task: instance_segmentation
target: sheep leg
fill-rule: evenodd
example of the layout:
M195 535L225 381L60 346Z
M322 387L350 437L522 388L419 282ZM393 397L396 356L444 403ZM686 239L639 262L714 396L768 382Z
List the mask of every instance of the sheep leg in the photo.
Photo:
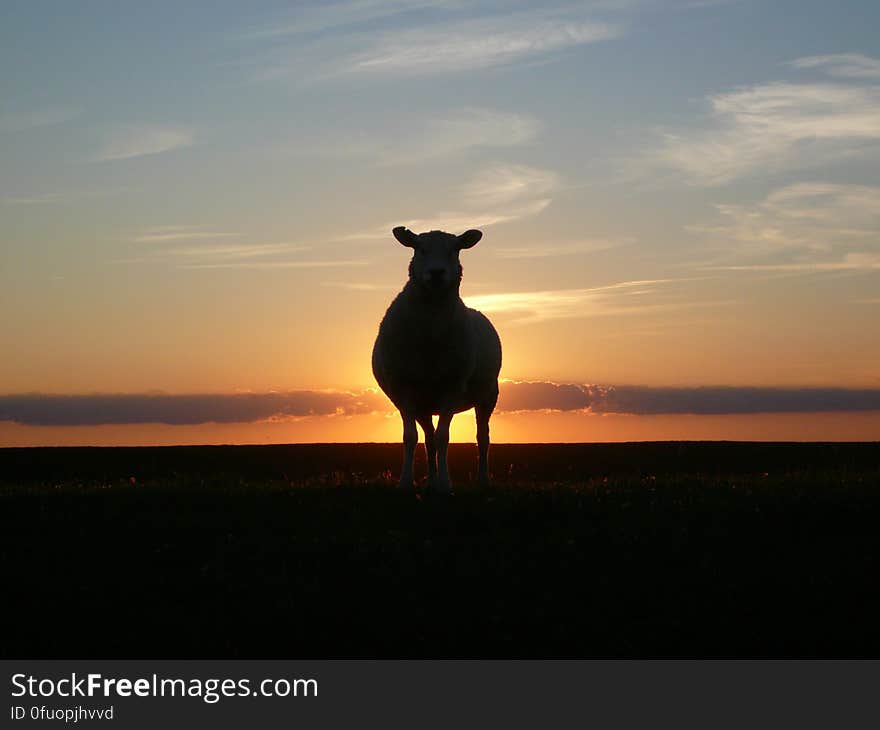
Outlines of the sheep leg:
M425 449L428 468L428 486L432 487L436 479L437 471L437 453L435 439L435 431L431 414L424 414L417 419L424 432L425 440Z
M489 486L488 459L488 455L490 443L489 428L489 420L493 409L478 405L475 409L477 432L477 441L479 454L478 481L479 486L484 488Z
M440 413L435 438L437 452L438 466L438 473L434 485L435 490L439 493L449 494L452 490L448 469L447 455L449 442L449 431L452 418L454 414L451 412Z
M403 436L404 456L399 485L401 489L413 489L413 462L415 449L418 442L418 436L415 418L411 415L401 412L403 424Z

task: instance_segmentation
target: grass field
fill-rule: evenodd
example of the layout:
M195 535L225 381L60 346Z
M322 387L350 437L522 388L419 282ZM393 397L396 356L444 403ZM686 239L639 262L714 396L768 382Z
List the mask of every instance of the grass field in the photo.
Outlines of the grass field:
M450 499L403 493L393 487L401 450L398 444L82 449L0 449L0 537L5 617L1 651L4 658L660 657L851 657L880 656L880 444L761 444L661 443L608 445L500 445L493 448L494 487L486 492L468 484L476 463L474 446L452 445L450 458L457 493Z

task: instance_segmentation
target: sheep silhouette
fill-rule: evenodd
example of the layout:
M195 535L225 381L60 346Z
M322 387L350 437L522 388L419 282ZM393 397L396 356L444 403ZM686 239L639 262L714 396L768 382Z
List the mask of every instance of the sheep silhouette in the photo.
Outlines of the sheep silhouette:
M439 493L451 493L447 459L450 425L454 414L475 408L479 462L478 479L481 486L488 486L489 421L498 399L498 377L501 365L501 341L491 322L480 312L466 307L459 295L462 272L459 256L460 250L474 247L483 235L479 230L469 230L459 236L440 231L416 234L404 227L396 227L392 233L402 245L414 249L407 283L389 307L380 325L372 355L372 367L376 381L400 412L403 424L404 455L399 487L413 488L413 455L418 442L417 421L424 433L428 468L428 488ZM433 415L439 416L435 433Z

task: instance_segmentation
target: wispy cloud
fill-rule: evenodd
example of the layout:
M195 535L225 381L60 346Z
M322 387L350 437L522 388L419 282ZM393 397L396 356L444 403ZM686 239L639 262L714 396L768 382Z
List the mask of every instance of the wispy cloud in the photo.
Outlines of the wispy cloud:
M297 253L310 250L311 246L291 243L274 243L270 244L250 244L176 247L167 251L166 256L182 259L210 259L230 261L277 256L281 254Z
M163 243L198 240L215 240L219 238L231 238L240 237L240 233L209 230L205 230L206 226L161 226L148 229L144 232L133 237L132 241L140 243Z
M807 168L850 156L868 144L874 152L880 142L880 85L868 83L875 76L871 70L880 60L849 54L843 56L814 57L795 60L795 66L848 78L848 83L828 81L799 83L779 82L760 84L708 97L710 115L705 128L666 134L662 147L639 160L639 164L675 171L691 183L705 185L721 184L755 171L772 171L786 167Z
M550 204L551 199L540 199L495 210L458 210L438 213L434 216L427 218L412 218L402 221L389 221L379 228L383 237L387 236L392 227L399 225L405 225L414 231L447 230L451 232L460 232L472 228L482 228L514 221L539 214Z
M146 263L171 265L181 269L301 269L360 266L367 264L365 260L342 259L320 260L299 257L291 258L294 253L298 255L313 250L312 245L290 242L258 243L247 242L217 243L218 240L243 237L240 233L211 230L212 226L198 225L174 225L153 227L129 239L136 244L149 244L138 248L136 255L116 261L119 263Z
M120 130L110 135L93 157L93 161L113 161L157 154L194 145L197 136L193 130L180 127L158 126L135 126Z
M559 319L583 318L608 315L642 314L646 312L688 306L685 301L670 296L673 292L669 287L686 279L657 279L651 280L621 282L609 285L587 288L493 293L465 297L466 305L486 313L510 316L509 324L530 324Z
M471 150L515 147L527 144L536 138L541 125L534 117L507 111L476 107L466 107L419 119L409 114L383 123L383 128L372 133L360 132L354 136L328 137L297 142L296 146L283 148L283 152L298 156L352 159L363 159L380 166L392 166L412 164L435 160L445 160L465 153Z
M835 260L807 260L788 263L766 264L749 264L705 267L716 270L751 272L809 273L836 272L859 272L880 271L880 254L846 254Z
M492 109L471 107L453 111L441 117L433 117L427 120L422 132L409 139L397 139L384 152L382 159L386 162L402 162L421 159L444 158L468 149L480 147L492 148L520 146L533 140L538 134L540 123L532 117L518 113Z
M341 3L339 12L330 13L333 6L309 12L298 21L260 30L249 35L252 42L271 40L272 47L258 52L249 64L258 67L252 78L257 81L286 79L304 83L348 77L397 77L462 72L549 58L570 48L615 38L622 33L619 25L595 19L592 8L571 4L513 11L495 4L482 7L464 3L440 2L418 2L414 5L383 1L373 3ZM391 26L375 22L393 17L395 21ZM373 20L372 27L359 29L357 25ZM434 13L412 13L420 10Z
M478 206L492 206L503 205L526 198L540 198L549 195L560 185L559 177L554 171L521 165L498 165L479 171L475 176L463 189L464 197L470 204Z
M479 170L460 190L461 207L439 212L424 218L409 218L386 222L372 230L343 237L339 240L388 240L393 226L404 225L415 231L441 230L461 232L470 228L484 228L512 222L540 214L551 204L553 195L563 186L563 181L555 171L524 165L500 164ZM504 259L530 259L568 256L604 250L635 242L631 237L596 237L570 241L541 241L534 244L493 248L494 254Z
M74 119L82 114L82 110L75 107L54 106L46 108L0 114L0 132L16 132L34 128L58 125Z
M726 204L717 206L720 222L689 226L689 230L704 236L705 242L719 253L719 261L711 266L743 271L749 270L790 272L874 270L880 260L880 187L819 182L805 182L787 186L772 192L757 204Z
M400 288L399 285L378 284L371 282L354 282L332 281L322 282L322 286L334 288L339 288L354 291L389 291Z
M85 199L98 198L115 195L126 192L130 192L130 188L121 188L105 189L107 190L70 190L39 194L0 197L0 204L11 206L33 206L56 205L80 201Z
M179 268L190 269L303 269L366 266L370 262L365 260L345 259L315 260L304 259L293 261L289 260L267 261L246 261L191 264L184 264Z
M556 17L552 14L528 12L504 16L470 20L465 24L457 23L443 24L430 28L391 33L379 38L368 48L345 60L339 71L358 74L372 74L415 75L462 71L509 64L563 50L570 47L611 39L621 32L608 24L590 21L575 14L567 17Z
M501 246L493 248L493 253L501 258L510 259L529 259L567 256L602 251L634 243L636 239L632 238L620 237L622 238L594 238L564 243L547 243L541 242L530 245L509 247Z
M499 165L479 171L461 190L463 209L438 213L428 218L414 218L394 223L390 221L385 223L382 230L389 230L389 226L405 225L415 231L429 231L434 230L463 231L469 228L483 228L537 215L546 209L552 200L548 195L559 186L559 177L553 171L519 165Z
M342 237L337 240L386 240L389 236L389 232L394 226L405 225L414 231L443 230L459 233L471 228L483 228L510 222L539 214L547 208L553 200L549 197L537 197L551 194L559 184L558 176L551 171L531 167L503 165L479 171L460 191L461 204L459 208L433 213L430 217L401 219L387 222L371 229Z
M23 196L11 196L3 197L0 201L4 205L8 205L12 206L19 205L27 206L34 205L43 205L59 203L68 200L70 196L64 193L46 193L48 194Z
M316 33L332 29L347 28L431 8L458 7L461 3L456 0L344 0L340 2L331 2L312 4L304 3L299 5L295 11L271 24L251 29L244 34L244 39L276 39L288 36L298 36Z
M821 69L833 76L852 78L880 78L880 60L865 55L854 53L847 53L805 57L794 60L791 64L794 68L805 69Z

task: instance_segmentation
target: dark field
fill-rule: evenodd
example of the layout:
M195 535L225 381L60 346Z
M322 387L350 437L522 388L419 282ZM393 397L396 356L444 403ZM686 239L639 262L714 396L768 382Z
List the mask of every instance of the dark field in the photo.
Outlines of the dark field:
M675 657L880 657L880 444L839 445L670 443L617 445L501 445L493 447L494 488L484 492L468 485L476 461L473 445L452 445L450 459L457 494L449 499L397 492L387 471L399 469L400 445L336 445L82 449L0 449L0 543L5 615L0 652L4 658Z

